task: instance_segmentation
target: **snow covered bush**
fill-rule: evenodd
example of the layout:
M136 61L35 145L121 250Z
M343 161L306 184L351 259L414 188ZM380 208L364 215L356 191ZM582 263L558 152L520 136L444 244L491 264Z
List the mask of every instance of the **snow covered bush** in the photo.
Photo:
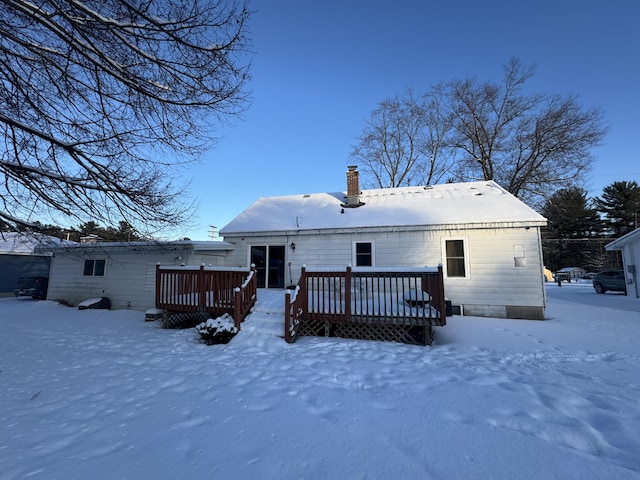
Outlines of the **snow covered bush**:
M200 340L208 345L219 344L226 344L235 336L238 330L235 326L233 319L230 315L224 314L223 316L213 319L209 319L206 321L201 323L195 327L200 336Z

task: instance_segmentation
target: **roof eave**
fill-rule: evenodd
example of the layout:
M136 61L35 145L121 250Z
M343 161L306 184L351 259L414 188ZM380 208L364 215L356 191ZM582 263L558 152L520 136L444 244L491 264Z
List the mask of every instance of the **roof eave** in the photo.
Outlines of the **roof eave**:
M610 251L620 251L627 244L636 240L636 237L640 238L640 228L638 228L611 242L605 246L605 250Z
M449 224L411 225L364 226L352 227L336 227L316 228L302 229L304 228L286 230L284 229L273 230L225 232L219 232L224 237L252 237L275 236L286 236L336 233L334 234L353 233L355 227L358 231L375 232L386 232L391 231L398 232L403 231L470 230L504 228L522 228L541 227L547 224L547 220L520 220L518 221L486 222Z

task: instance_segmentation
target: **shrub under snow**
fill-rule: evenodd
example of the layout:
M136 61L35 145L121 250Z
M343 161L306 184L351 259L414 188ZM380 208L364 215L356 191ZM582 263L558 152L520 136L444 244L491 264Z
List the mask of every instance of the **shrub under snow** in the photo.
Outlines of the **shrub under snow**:
M213 319L209 319L206 321L201 323L195 327L200 336L200 340L208 345L219 344L226 344L235 336L238 330L235 326L233 319L229 314L224 314L223 316Z

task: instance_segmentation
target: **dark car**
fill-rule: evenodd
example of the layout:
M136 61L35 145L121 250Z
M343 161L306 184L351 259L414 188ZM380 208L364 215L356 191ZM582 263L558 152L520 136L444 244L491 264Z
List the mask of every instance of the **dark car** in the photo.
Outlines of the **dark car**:
M596 274L592 281L594 289L598 293L604 293L607 291L614 291L627 293L626 282L623 270L606 270Z
M46 299L48 284L48 277L22 277L18 279L18 288L14 289L15 296L30 296L34 299Z

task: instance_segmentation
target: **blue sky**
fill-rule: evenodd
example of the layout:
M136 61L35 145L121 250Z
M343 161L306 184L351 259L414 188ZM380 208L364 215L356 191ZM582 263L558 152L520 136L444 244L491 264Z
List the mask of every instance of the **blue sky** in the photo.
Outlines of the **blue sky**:
M602 107L609 130L603 146L593 151L597 159L587 188L591 195L600 195L603 187L617 180L640 180L640 3L636 0L613 0L608 2L589 0L540 0L533 2L503 0L435 2L399 0L392 2L271 0L251 3L254 13L249 24L253 47L253 78L249 85L253 100L243 119L220 131L224 138L202 158L202 163L184 173L199 207L193 225L183 234L195 240L208 239L211 224L220 229L261 196L343 191L350 151L369 114L384 99L405 93L409 86L419 92L438 82L468 77L500 82L503 65L513 56L528 64L536 64L536 74L527 84L528 91L578 95L582 107Z

